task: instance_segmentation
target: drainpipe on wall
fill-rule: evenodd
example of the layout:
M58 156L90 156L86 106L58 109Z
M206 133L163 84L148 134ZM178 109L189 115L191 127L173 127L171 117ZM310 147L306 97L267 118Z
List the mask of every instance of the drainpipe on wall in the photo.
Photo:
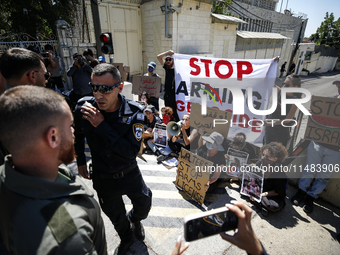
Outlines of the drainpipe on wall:
M168 33L168 23L167 25L168 21L167 23L168 19L168 13L172 11L168 8L168 5L167 0L165 0L165 36L166 38L170 38L173 37L169 34Z

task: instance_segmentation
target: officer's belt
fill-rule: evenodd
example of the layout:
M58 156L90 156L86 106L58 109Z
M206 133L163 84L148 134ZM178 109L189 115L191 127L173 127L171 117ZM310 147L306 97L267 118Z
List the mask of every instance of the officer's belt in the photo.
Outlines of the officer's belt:
M135 163L121 171L113 173L95 173L95 175L102 179L119 179L123 177L128 173L137 167L137 163Z

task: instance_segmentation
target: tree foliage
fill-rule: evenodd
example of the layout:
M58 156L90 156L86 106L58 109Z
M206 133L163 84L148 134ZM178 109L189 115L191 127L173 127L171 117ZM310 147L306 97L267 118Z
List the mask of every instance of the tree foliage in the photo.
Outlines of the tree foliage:
M213 0L213 10L212 12L216 14L227 14L228 9L229 11L228 5L232 4L232 0Z
M77 8L78 0L0 0L0 35L5 36L14 33L25 33L34 37L38 34L49 35L47 34L55 33L55 23L60 17L69 23L72 24L74 10Z
M337 49L340 49L340 17L339 19L335 21L334 15L333 13L329 14L330 13L326 12L326 17L325 15L324 20L321 24L320 27L317 28L316 33L312 34L309 39L315 42L316 44L321 45L327 45L333 47Z

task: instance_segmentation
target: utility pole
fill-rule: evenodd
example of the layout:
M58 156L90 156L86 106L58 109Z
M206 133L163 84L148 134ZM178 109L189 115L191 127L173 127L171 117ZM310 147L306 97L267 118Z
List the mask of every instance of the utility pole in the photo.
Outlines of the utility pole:
M297 39L297 41L295 47L292 52L292 54L289 62L288 63L288 71L290 67L295 56L299 46L301 35L305 20L302 20L301 26L300 28L299 35ZM289 75L288 72L286 72L287 76Z
M97 0L91 0L91 7L92 15L93 19L95 36L97 53L97 58L100 54L101 56L101 43L100 39L101 31L100 21L99 14L98 4Z

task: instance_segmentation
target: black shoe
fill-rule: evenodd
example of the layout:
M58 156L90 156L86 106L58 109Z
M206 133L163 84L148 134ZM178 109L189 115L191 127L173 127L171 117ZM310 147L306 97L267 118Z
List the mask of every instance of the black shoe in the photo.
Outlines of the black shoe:
M161 162L166 160L169 159L170 156L168 155L159 155L157 158L157 162Z
M157 157L161 155L162 155L160 151L158 150L157 150L154 152Z
M291 202L295 205L298 206L301 201L303 200L306 195L306 192L300 189L299 189L297 193L291 198Z
M121 241L118 247L115 249L114 254L115 255L124 255L128 252L130 248L133 243L133 238L129 239L131 240L125 241Z
M261 214L266 217L268 214L268 212L266 208L262 207L261 210Z
M313 212L313 203L315 199L315 198L309 195L307 195L306 198L305 204L303 208L303 210L307 213L309 213Z
M138 240L143 241L145 238L145 233L144 228L141 222L132 223L131 221L132 230L134 234L134 235Z

